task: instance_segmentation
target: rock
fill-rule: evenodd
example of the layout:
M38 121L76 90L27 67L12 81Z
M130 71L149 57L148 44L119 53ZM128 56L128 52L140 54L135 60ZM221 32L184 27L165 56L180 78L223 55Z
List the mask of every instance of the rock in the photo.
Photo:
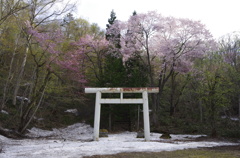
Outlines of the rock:
M108 137L108 130L106 129L100 129L99 133L99 137Z
M162 139L171 139L171 137L169 133L164 133L159 137Z
M137 132L137 138L144 138L144 133L142 132Z

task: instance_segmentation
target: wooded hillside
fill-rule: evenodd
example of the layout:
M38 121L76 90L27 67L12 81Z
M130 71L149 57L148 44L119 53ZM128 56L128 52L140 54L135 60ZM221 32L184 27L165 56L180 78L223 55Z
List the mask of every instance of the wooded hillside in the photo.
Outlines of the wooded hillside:
M1 134L9 135L7 129L18 135L23 135L30 127L50 128L62 126L84 121L92 125L93 124L95 96L90 94L84 94L84 87L159 87L159 94L149 94L151 129L158 132L183 133L203 133L215 136L240 137L240 34L236 33L230 34L216 40L201 22L171 17L165 17L153 11L146 13L133 12L128 21L119 21L114 11L110 12L110 17L106 21L106 28L100 28L97 24L88 22L88 19L76 18L71 13L75 6L69 4L60 9L53 7L59 0L47 0L43 1L37 0L0 0L0 11L0 120ZM122 130L130 130L137 131L142 129L142 114L140 105L102 105L101 127L114 132ZM107 94L103 97L118 97L118 94ZM128 94L124 97L139 97L138 94Z

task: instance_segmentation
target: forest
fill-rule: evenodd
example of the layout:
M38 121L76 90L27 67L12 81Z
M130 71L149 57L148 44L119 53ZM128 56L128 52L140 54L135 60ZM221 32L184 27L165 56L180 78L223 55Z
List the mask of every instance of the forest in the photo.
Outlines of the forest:
M240 138L240 34L236 32L222 36L220 39L215 39L201 22L182 18L166 17L154 11L150 11L146 13L139 13L134 10L127 21L118 20L117 15L113 9L109 14L109 19L106 19L106 28L101 28L95 23L91 23L86 19L74 17L72 13L76 5L68 3L60 9L54 6L62 2L59 0L0 0L0 134L9 137L21 137L32 127L47 129L69 125L78 122L85 122L93 126L95 99L95 95L84 93L84 87L159 87L159 93L149 95L151 131L167 133L203 133L213 137L229 137ZM142 105L103 105L101 111L101 128L106 129L111 132L124 131L138 131L143 128ZM137 94L126 94L125 98L141 97ZM118 97L118 94L104 94L111 98Z

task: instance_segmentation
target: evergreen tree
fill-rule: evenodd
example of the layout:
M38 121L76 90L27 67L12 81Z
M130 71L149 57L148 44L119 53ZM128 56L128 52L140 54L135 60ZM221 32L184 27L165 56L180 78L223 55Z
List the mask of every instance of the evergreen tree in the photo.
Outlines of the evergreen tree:
M110 14L110 18L108 19L108 23L110 23L106 25L107 29L106 27L107 34L106 32L106 39L109 40L112 36L113 35L108 33L108 29L110 29L111 25L113 25L117 17L116 18L116 14L113 9Z
M126 75L125 74L125 69L122 61L122 57L120 52L113 48L109 48L109 52L107 56L106 55L105 66L105 73L103 83L99 86L118 87L124 87L124 80ZM108 22L109 24L105 25L107 26L106 31L106 39L111 42L112 47L120 48L120 33L119 35L115 35L108 32L108 31L115 22L116 18L116 13L112 9L109 20L108 18ZM112 38L117 39L112 42Z
M137 13L134 9L133 16L137 15Z

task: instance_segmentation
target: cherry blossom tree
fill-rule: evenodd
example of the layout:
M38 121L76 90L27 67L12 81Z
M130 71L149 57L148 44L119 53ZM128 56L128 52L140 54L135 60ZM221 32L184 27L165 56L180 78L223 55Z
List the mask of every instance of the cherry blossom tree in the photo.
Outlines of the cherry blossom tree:
M30 23L26 21L27 31L28 33L31 37L34 42L35 40L35 44L30 47L29 53L32 57L34 62L32 67L33 69L32 76L32 80L29 81L30 87L28 98L28 101L25 106L20 106L21 110L20 115L20 121L18 130L20 133L24 133L29 124L32 120L39 108L42 103L43 98L49 82L51 80L52 76L54 73L53 65L61 53L61 51L59 48L60 45L63 40L62 35L59 31L52 31L48 32L40 33L35 29L32 28Z
M159 66L160 68L158 71L159 76L158 85L160 89L159 97L161 97L161 94L167 81L170 79L172 87L171 88L170 111L170 115L173 115L175 111L178 102L174 103L173 95L175 90L175 85L176 77L179 73L184 74L191 72L193 68L193 63L196 58L202 58L206 52L210 51L210 50L215 44L209 31L205 27L204 25L197 21L193 21L188 19L178 19L171 17L167 17L164 21L164 28L159 32L155 39L156 43L155 44L157 47L156 51L158 54L157 56L159 61L161 61Z
M23 106L20 115L21 119L18 131L22 134L26 129L38 110L42 102L45 92L48 87L48 84L54 75L58 77L61 76L57 72L58 68L62 69L62 72L71 76L71 79L76 81L81 84L85 83L84 73L82 68L82 64L84 59L84 52L77 50L74 45L75 44L71 45L75 47L68 51L64 51L62 45L65 39L61 31L57 30L53 30L45 32L40 32L36 29L32 28L28 21L26 24L28 28L28 33L31 37L34 42L35 40L35 46L32 46L30 50L30 55L32 56L34 63L33 67L34 71L32 75L31 88L29 96L27 105Z
M94 78L95 78L99 81L97 82L101 82L102 78L103 78L104 60L107 50L108 46L108 42L104 37L100 37L96 38L95 37L90 35L87 35L83 37L79 39L80 40L72 44L75 48L75 50L71 52L73 56L77 56L75 58L71 58L70 62L71 61L75 63L76 64L72 64L72 69L76 69L76 67L79 63L79 61L82 61L77 57L84 58L82 65L83 66L90 70L94 74ZM67 66L69 66L69 64L64 64Z
M62 14L69 12L73 9L74 9L75 5L71 5L71 1L53 0L28 0L26 2L28 6L26 9L27 14L26 15L25 10L20 14L19 15L21 16L16 16L19 21L19 26L21 29L25 39L24 42L26 43L25 46L25 50L19 71L16 76L16 82L14 87L12 103L16 106L16 98L19 92L21 83L23 79L24 75L25 67L28 62L28 56L31 48L32 42L31 35L25 32L26 28L21 25L23 21L26 21L26 16L32 28L36 28L49 24L49 21L59 18ZM52 6L59 5L60 5L60 3L62 7L54 7Z
M187 19L181 19L170 17L164 17L155 12L149 12L145 14L138 14L132 17L126 22L118 22L114 24L114 28L120 28L121 52L125 61L136 53L140 55L143 63L148 67L148 74L150 82L148 86L157 86L161 89L157 97L152 97L153 105L153 121L157 123L157 109L160 103L159 101L166 83L172 75L173 83L176 78L175 76L180 73L187 73L191 71L194 59L202 57L209 48L208 44L214 43L211 35L207 29L200 22ZM112 29L114 34L119 32L114 32L117 29Z
M136 53L141 54L142 58L143 56L142 60L148 68L149 70L149 74L151 85L152 87L154 85L153 74L152 66L151 62L155 56L153 55L154 53L154 49L151 44L153 43L151 41L156 34L156 33L161 27L158 23L160 24L161 19L162 19L161 15L160 15L155 12L150 12L147 14L140 14L133 16L129 17L131 18L126 22L116 21L109 30L113 34L120 34L121 35L116 38L111 39L112 41L117 40L120 36L120 43L121 47L119 49L121 52L123 57L123 61L127 60ZM143 58L146 57L146 59Z
M34 29L30 29L29 32L39 44L42 49L49 53L50 57L49 58L48 64L56 64L67 71L68 76L71 76L71 79L78 82L82 84L86 83L85 74L85 68L91 69L94 73L97 80L100 80L103 74L103 63L106 52L107 52L108 42L104 37L98 37L87 35L81 38L76 42L71 43L67 51L63 51L62 46L61 46L64 41L63 34L59 31L50 32L46 33L40 33Z

